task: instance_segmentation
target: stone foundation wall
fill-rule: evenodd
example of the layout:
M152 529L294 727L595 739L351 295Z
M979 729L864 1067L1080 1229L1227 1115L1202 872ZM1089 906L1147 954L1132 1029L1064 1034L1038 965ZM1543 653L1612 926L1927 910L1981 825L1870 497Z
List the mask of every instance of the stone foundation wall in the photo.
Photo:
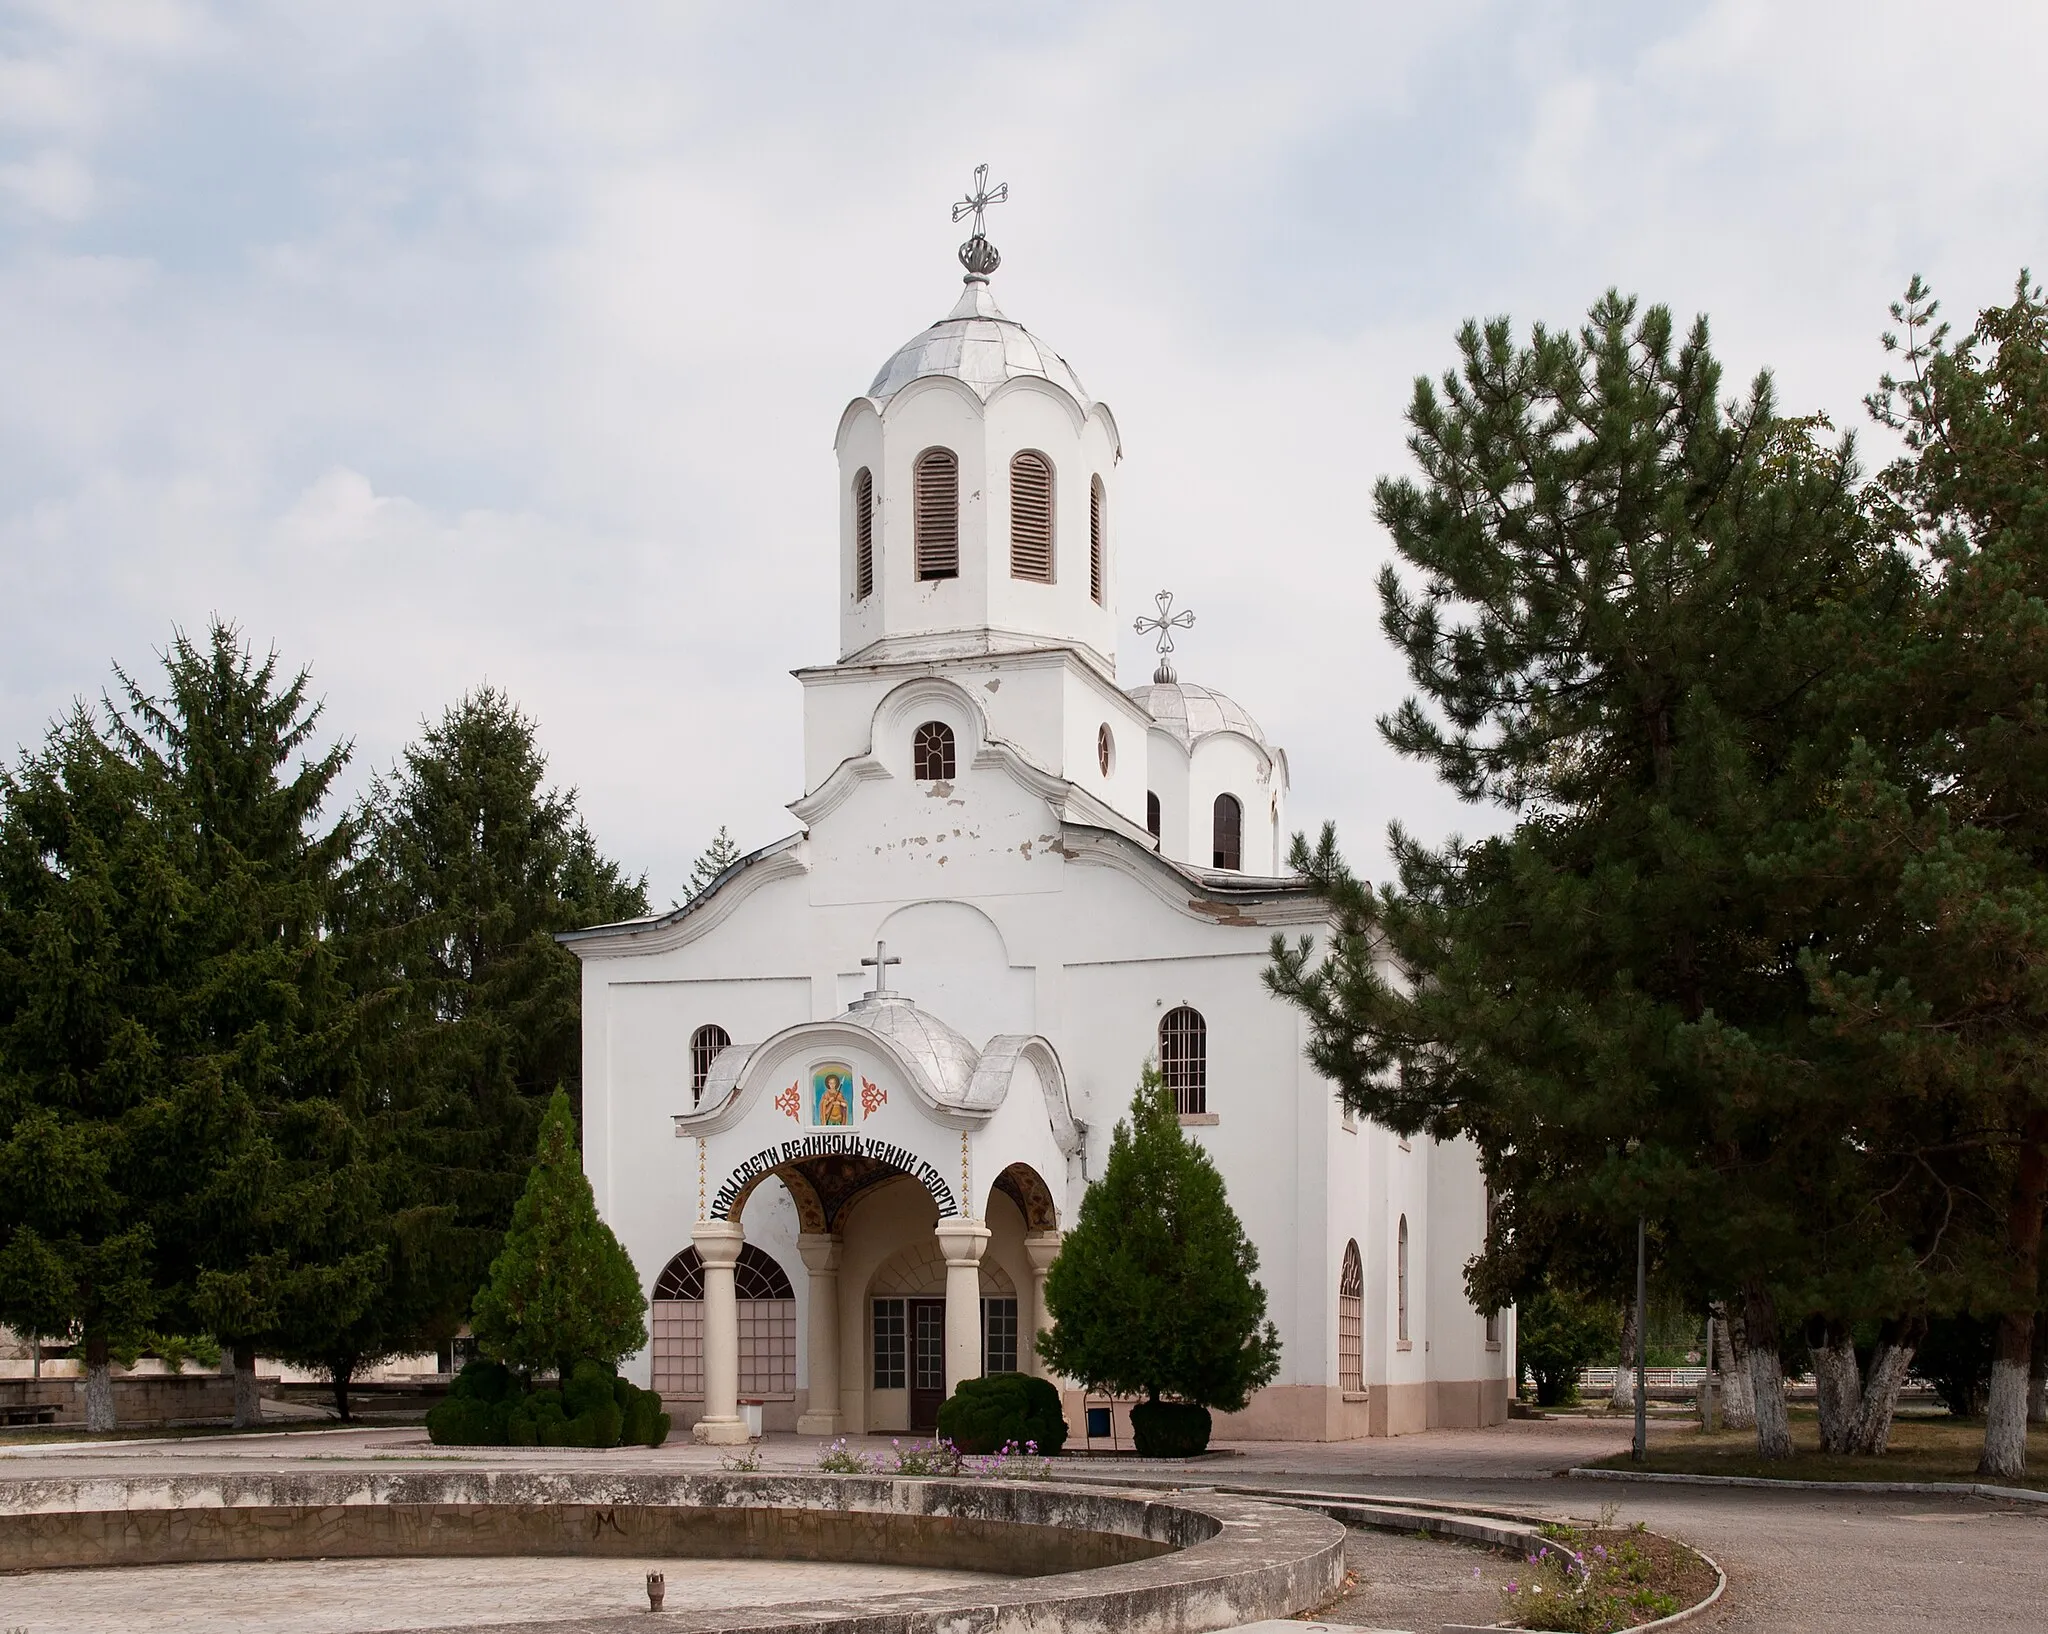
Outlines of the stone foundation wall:
M116 1423L120 1426L162 1424L181 1421L231 1418L233 1413L233 1379L217 1373L172 1375L164 1374L115 1375L113 1382ZM46 1406L55 1407L55 1424L84 1424L84 1378L45 1378L37 1379L0 1379L0 1410ZM275 1377L259 1377L259 1387L267 1392L278 1384Z

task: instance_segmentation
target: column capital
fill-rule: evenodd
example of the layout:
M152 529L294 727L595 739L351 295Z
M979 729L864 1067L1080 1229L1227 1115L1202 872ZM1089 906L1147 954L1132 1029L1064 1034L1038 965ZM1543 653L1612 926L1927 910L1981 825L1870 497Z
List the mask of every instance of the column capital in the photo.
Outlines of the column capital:
M964 1217L939 1220L933 1233L948 1266L977 1266L992 1236L988 1227L979 1221Z
M1024 1237L1024 1246L1027 1258L1034 1272L1043 1275L1058 1256L1063 1242L1063 1233L1056 1231L1029 1233Z
M802 1233L798 1238L798 1250L808 1271L814 1275L832 1275L840 1269L845 1244L841 1237L831 1234Z
M736 1265L745 1241L743 1227L737 1222L726 1220L697 1221L692 1227L692 1240L706 1268L732 1268Z

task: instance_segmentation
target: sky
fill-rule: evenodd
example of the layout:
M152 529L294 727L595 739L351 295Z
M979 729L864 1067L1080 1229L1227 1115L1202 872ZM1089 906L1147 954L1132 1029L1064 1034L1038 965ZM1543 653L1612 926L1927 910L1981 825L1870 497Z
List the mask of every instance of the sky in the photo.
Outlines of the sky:
M721 823L748 849L795 829L801 693L789 670L837 656L834 428L885 358L957 297L953 204L983 161L1012 193L990 216L1002 306L1065 356L1123 431L1118 530L1124 684L1146 680L1151 657L1128 623L1165 586L1199 619L1179 643L1180 675L1235 696L1290 753L1295 826L1334 820L1351 855L1376 872L1390 820L1430 839L1494 826L1381 744L1371 722L1406 695L1405 670L1379 633L1374 578L1391 549L1370 513L1373 480L1409 469L1402 418L1416 376L1449 368L1466 317L1569 324L1610 286L1710 319L1731 389L1769 366L1786 407L1861 428L1890 303L1919 272L1959 317L2005 297L2023 264L2048 270L2048 5L1774 3L1094 4L529 4L522 0L355 0L347 6L0 0L0 755L38 742L52 717L218 615L312 675L357 790L470 687L499 685L537 719L554 780L575 787L598 842L667 903Z

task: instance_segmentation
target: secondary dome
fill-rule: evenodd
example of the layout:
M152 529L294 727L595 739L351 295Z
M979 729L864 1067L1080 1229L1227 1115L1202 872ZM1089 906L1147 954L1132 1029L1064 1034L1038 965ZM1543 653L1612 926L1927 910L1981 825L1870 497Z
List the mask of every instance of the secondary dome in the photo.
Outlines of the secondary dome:
M1059 387L1085 408L1091 399L1064 358L1000 311L984 278L971 276L955 308L944 318L906 342L882 367L866 394L880 405L918 378L943 376L960 380L985 401L1000 386L1017 377L1037 377Z
M980 1053L969 1040L938 1018L922 1010L897 993L873 992L852 1004L840 1019L867 1029L888 1040L925 1077L928 1089L939 1103L957 1107L966 1105Z
M1196 741L1216 733L1235 732L1252 740L1263 749L1271 748L1258 724L1241 705L1224 694L1191 683L1155 682L1127 690L1127 695L1146 710L1156 724L1191 749Z

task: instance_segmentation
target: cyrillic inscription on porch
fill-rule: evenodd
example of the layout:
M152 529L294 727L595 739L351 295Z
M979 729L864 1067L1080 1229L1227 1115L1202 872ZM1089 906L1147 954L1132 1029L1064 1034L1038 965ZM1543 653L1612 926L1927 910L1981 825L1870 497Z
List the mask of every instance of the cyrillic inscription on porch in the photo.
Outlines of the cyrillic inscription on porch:
M760 1176L794 1162L819 1157L855 1157L887 1165L917 1180L934 1200L941 1218L956 1217L960 1212L955 1196L941 1172L927 1160L895 1143L857 1134L821 1133L790 1140L752 1155L737 1166L715 1194L710 1207L711 1219L729 1219L731 1210Z

